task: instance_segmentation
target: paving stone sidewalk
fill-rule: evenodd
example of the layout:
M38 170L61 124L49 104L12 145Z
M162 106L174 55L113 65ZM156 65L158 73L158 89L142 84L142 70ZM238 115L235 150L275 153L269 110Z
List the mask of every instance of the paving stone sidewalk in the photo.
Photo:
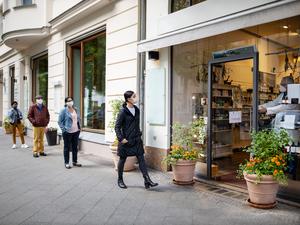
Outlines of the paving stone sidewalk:
M137 171L125 174L125 182L130 187L126 190L119 189L116 184L116 172L113 168L112 162L104 160L92 155L79 154L79 161L83 164L83 168L64 169L62 151L61 146L46 147L47 157L33 158L31 149L11 149L11 137L0 131L0 225L51 225L71 224L90 225L123 225L188 225L193 224L214 225L218 224L227 225L243 224L286 225L300 224L300 209L283 204L279 204L274 210L260 210L249 207L245 202L246 195L230 192L224 194L216 188L202 183L197 183L192 187L184 187L173 185L169 176L170 175L156 171L151 171L151 177L160 183L159 187L149 190L143 189L143 180L141 174ZM27 138L28 143L31 147L31 139Z

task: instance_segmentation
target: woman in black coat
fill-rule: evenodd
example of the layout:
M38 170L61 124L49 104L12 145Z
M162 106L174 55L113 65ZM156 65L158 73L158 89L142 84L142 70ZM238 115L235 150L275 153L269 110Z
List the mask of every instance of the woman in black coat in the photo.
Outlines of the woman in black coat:
M118 149L118 155L120 158L118 165L118 186L121 188L127 188L123 180L123 175L124 165L128 156L136 156L138 160L139 167L143 175L144 179L145 188L153 187L159 184L152 182L149 176L145 162L144 157L144 152L143 143L141 138L142 134L140 130L139 124L140 120L140 112L137 106L133 105L137 103L137 98L136 94L132 91L126 91L124 94L125 102L117 117L115 128L116 135L119 142Z

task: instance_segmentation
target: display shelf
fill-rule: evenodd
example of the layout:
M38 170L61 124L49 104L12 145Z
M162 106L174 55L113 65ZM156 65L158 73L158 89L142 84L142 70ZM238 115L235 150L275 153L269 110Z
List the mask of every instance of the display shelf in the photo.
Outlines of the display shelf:
M219 95L215 95L212 97L223 98L232 98L232 96L223 96Z
M233 131L230 129L225 129L223 130L218 130L212 131L215 133L229 132Z

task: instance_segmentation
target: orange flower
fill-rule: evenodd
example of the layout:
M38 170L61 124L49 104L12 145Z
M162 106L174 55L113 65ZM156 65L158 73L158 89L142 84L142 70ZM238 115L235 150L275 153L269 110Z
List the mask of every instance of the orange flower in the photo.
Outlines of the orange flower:
M275 162L276 158L274 156L271 160L271 162Z
M276 165L279 166L280 166L280 162L276 161Z
M275 175L279 172L277 170L274 170L273 175Z

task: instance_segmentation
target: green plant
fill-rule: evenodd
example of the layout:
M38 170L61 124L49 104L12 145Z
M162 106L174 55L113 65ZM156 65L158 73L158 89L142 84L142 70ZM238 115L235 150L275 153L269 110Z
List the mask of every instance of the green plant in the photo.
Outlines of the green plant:
M289 143L291 139L289 135L285 130L282 129L278 131L272 130L263 130L258 132L254 132L251 134L252 138L252 142L250 147L244 150L250 153L252 159L244 161L246 162L242 164L241 163L238 172L238 176L242 177L244 173L257 175L257 181L259 181L262 175L272 175L275 180L282 184L287 184L287 173L286 175L287 166L288 154L285 148Z
M123 102L123 101L119 99L114 99L116 100L112 100L109 102L111 106L112 110L112 118L109 123L108 127L110 128L112 132L116 132L114 130L117 117L119 112L120 112ZM116 137L115 138L115 139L112 145L115 146L119 145L118 144L118 141Z
M163 162L168 164L168 165L172 164L176 164L176 163L179 159L186 160L195 160L199 158L200 154L200 148L196 148L194 145L195 134L201 134L197 132L199 131L199 125L197 128L196 123L189 126L188 126L178 123L174 123L173 127L172 128L173 133L172 136L172 144L170 153L164 158Z
M200 118L195 120L191 123L191 132L193 136L193 137L199 144L203 144L205 143L206 135L207 135L206 128L205 120L204 118Z
M8 116L5 116L4 118L3 125L5 129L10 129L11 127L10 120Z

